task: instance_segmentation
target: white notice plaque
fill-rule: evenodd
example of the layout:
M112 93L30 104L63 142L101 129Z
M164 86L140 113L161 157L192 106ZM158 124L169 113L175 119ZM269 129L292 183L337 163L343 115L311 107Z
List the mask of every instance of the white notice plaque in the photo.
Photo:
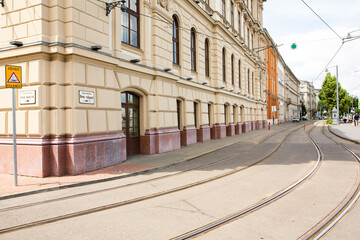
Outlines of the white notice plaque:
M95 102L94 92L93 91L89 91L79 90L79 102L83 104L94 104Z
M20 99L19 98L20 105L33 104L37 103L36 102L36 90L31 90L27 91L20 91L19 97Z

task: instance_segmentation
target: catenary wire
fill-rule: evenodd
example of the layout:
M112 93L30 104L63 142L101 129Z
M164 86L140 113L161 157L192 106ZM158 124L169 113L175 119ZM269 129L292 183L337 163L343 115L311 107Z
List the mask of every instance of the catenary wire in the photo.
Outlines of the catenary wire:
M322 70L320 73L312 82L313 83L318 80L318 79L321 75L326 69L329 65L339 52L343 46L344 44L344 43L343 41L341 45L335 53L330 60Z
M328 28L330 28L343 42L343 38L341 38L341 36L332 28L331 27L328 23L324 22L326 21L322 19L304 0L301 1L316 15Z

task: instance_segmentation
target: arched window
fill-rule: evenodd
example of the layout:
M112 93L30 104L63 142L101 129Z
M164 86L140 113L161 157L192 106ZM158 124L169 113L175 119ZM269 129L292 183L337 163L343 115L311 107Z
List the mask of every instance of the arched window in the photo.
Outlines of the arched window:
M191 29L190 38L190 42L191 58L191 69L192 71L196 71L196 46L195 29L193 28Z
M222 66L223 78L223 82L226 82L226 55L225 48L223 48L222 55Z
M122 12L122 42L131 45L135 47L139 47L139 37L140 31L139 26L140 28L139 19L139 1L135 0L128 0L126 3L127 8L126 11Z
M239 58L238 64L239 78L239 87L241 90L241 61Z
M210 68L209 61L210 63L209 54L209 41L206 37L205 42L205 73L206 77L210 77Z
M173 26L172 24L173 32L172 40L173 46L173 63L179 65L179 26L177 18L174 15L173 18Z
M234 56L232 53L231 60L231 73L232 81L232 85L235 85L234 74Z

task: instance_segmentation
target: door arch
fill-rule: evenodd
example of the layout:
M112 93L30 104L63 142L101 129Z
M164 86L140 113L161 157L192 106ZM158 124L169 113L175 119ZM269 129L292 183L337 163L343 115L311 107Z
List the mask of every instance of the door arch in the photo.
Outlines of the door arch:
M122 115L122 128L123 132L126 136L126 145L127 155L134 155L140 153L140 129L139 125L140 121L140 97L130 92L121 92Z

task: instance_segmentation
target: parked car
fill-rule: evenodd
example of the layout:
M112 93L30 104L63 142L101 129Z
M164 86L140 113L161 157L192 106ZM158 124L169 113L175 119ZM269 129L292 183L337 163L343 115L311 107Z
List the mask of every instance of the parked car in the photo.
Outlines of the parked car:
M307 120L307 118L308 117L304 116L303 115L302 120Z
M293 117L292 121L295 122L300 122L300 121L299 117Z

